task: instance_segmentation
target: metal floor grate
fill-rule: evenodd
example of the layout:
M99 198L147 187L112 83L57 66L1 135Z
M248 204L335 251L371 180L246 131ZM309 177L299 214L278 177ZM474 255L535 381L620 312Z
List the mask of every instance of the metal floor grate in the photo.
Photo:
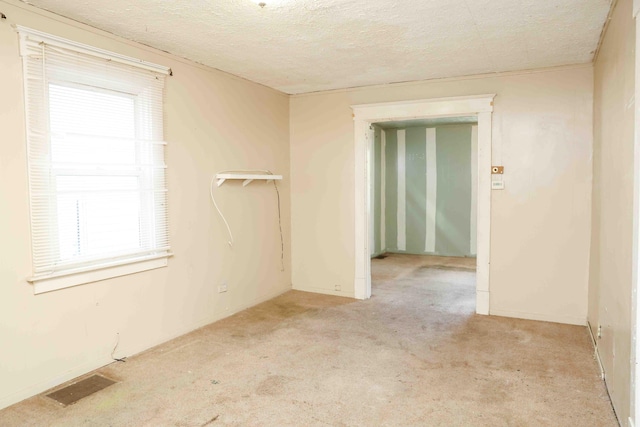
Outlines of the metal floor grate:
M89 377L63 388L49 394L46 396L66 406L74 403L83 398L99 391L115 383L114 381L99 375L93 375Z

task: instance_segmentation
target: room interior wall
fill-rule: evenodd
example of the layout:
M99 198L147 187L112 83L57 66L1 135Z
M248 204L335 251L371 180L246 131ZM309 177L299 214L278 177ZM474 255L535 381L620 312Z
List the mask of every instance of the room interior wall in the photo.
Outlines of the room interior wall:
M0 360L0 408L111 362L111 355L116 345L115 357L130 356L290 289L289 99L286 95L265 87L105 33L13 0L0 0L0 9L8 18L0 23L0 226L0 341L2 348ZM32 275L22 67L17 34L11 24L17 24L122 54L171 67L174 74L165 81L164 117L169 197L170 241L173 254L168 267L37 295L25 279ZM268 169L285 177L279 184L284 238L284 268L282 272L276 194L272 184L255 182L244 188L240 182L228 182L214 190L221 208L226 215L234 233L235 245L230 249L224 225L215 211L209 198L209 184L214 172L229 169ZM218 293L218 287L223 281L229 285L227 293Z
M295 96L291 97L290 138L291 143L293 288L349 296L354 296L355 246L355 211L354 127L350 105L495 93L492 132L492 163L505 166L505 190L492 191L491 234L490 302L492 314L585 325L586 319L591 207L593 73L591 65L535 71L370 87ZM393 209L387 209L387 219L395 214Z
M391 172L385 175L386 182L385 201L386 211L394 211L401 199L405 206L403 219L399 221L397 214L387 217L385 226L386 234L386 245L383 251L414 254L429 254L445 256L472 256L471 240L472 189L471 163L472 155L472 124L458 124L457 125L423 126L413 126L405 128L391 128L382 130L390 142L386 145L385 158L385 169ZM403 132L404 150L403 169L398 169L398 132ZM431 153L427 153L427 129L431 129L432 139L429 143L436 149ZM398 181L404 181L405 194L398 198ZM403 239L405 243L404 250L398 247L398 233L404 234ZM383 167L380 163L375 163L376 175L380 174L378 169ZM379 236L377 236L376 247L379 248Z
M597 348L604 368L606 381L615 410L622 425L626 425L630 412L631 305L632 279L633 212L634 142L635 44L635 23L632 17L632 0L621 0L617 2L594 67L594 129L592 230L588 320L593 333L596 337L601 326L601 338L596 338Z

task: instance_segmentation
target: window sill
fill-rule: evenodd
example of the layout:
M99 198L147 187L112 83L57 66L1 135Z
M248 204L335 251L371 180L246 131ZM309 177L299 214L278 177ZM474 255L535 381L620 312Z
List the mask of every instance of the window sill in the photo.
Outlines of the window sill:
M104 264L97 266L92 266L90 269L60 272L46 276L36 276L26 280L34 285L34 294L39 294L112 278L168 266L168 259L172 254L165 254L131 260L120 261L116 263Z

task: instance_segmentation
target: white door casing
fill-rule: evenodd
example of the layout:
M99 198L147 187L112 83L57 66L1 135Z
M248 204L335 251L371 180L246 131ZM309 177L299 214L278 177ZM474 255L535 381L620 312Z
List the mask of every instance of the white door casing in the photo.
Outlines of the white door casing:
M373 123L403 120L477 115L478 121L478 141L477 242L476 310L477 314L489 314L489 304L490 278L489 274L490 256L490 217L491 195L491 141L493 101L495 94L429 99L412 101L356 105L351 107L354 113L355 183L355 249L354 294L357 299L366 299L371 296L370 249L370 218L368 194L369 185L368 180L370 163L368 159L368 136L369 126Z
M634 139L634 183L633 206L633 236L632 259L632 307L631 354L630 367L631 371L630 386L630 414L628 422L628 426L638 425L640 418L640 345L640 298L639 294L640 286L640 101L640 56L640 52L637 48L640 44L640 21L638 17L640 10L640 0L633 0L633 17L635 21L636 32L635 51L635 83Z

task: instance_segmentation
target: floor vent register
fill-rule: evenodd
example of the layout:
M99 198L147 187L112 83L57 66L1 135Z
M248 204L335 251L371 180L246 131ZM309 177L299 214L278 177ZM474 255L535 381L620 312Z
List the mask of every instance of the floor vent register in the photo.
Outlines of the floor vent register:
M46 395L48 397L66 406L75 403L81 399L97 392L115 383L114 381L99 375L93 375Z

